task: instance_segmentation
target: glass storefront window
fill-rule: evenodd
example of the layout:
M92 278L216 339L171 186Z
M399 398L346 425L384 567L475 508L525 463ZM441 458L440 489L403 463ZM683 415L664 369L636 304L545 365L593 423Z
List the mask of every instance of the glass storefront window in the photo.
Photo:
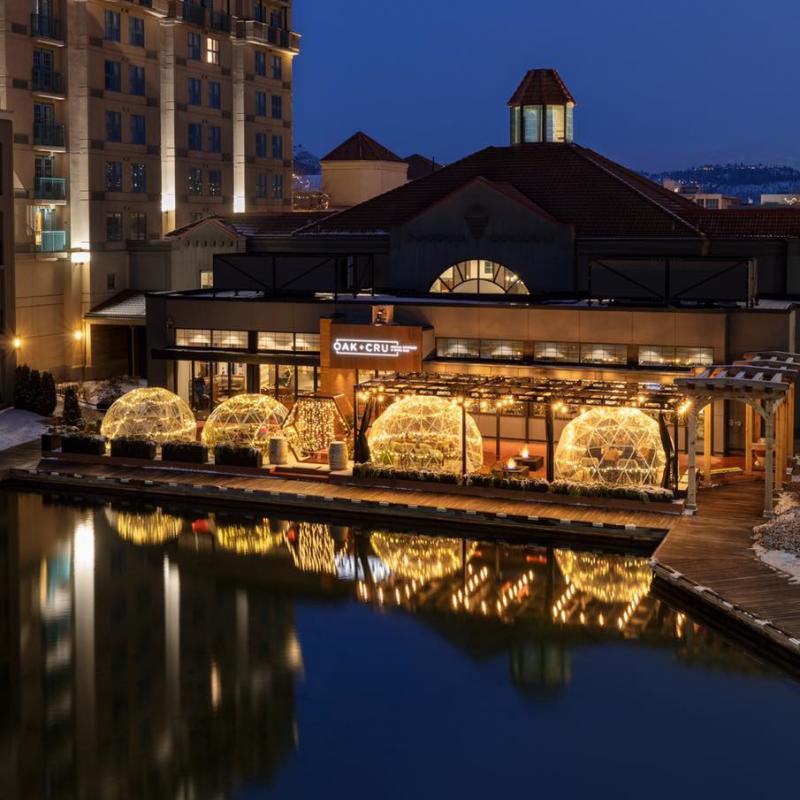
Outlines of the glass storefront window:
M714 360L713 348L709 347L677 347L676 350L675 362L677 366L684 366L688 367L699 366L709 366L713 364Z
M282 402L292 402L296 397L296 384L295 365L291 364L279 364L277 367L277 390L276 395L278 400Z
M246 350L248 347L248 332L236 330L212 330L212 346L227 349L241 349Z
M437 341L437 357L444 358L480 358L480 339L446 338L439 338Z
M311 366L297 366L297 377L296 379L298 395L311 395L315 394L315 367Z
M295 336L295 350L299 352L319 352L320 348L320 338L319 334L307 333L297 333Z
M258 349L266 351L292 351L294 348L294 334L290 332L258 332Z
M581 356L581 363L596 364L600 364L623 365L627 363L627 346L616 344L602 344L589 343L585 344L581 344L580 352Z
M176 346L181 347L211 347L211 331L204 329L196 329L176 328Z
M643 345L639 347L639 354L638 363L642 366L673 366L675 363L675 348L670 346L648 345Z
M524 356L524 342L520 340L481 340L480 347L480 356L483 359L500 360L522 360Z
M217 405L233 396L245 393L246 389L246 365L242 363L217 362L212 364L213 372L213 405Z
M578 343L562 342L536 342L534 346L534 359L537 361L543 361L573 363L578 363L580 359L580 347Z

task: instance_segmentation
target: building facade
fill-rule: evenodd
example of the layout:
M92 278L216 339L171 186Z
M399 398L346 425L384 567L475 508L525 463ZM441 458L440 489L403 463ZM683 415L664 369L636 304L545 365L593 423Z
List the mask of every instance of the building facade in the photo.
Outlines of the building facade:
M299 50L299 36L291 30L291 3L254 0L196 2L69 0L33 0L1 4L0 107L13 110L16 267L14 328L5 327L6 336L21 339L19 360L66 376L91 357L92 346L112 355L129 343L110 328L94 329L103 342L82 335L84 313L130 286L130 245L161 239L167 232L208 214L242 212L249 209L282 210L291 206L292 102L292 60Z

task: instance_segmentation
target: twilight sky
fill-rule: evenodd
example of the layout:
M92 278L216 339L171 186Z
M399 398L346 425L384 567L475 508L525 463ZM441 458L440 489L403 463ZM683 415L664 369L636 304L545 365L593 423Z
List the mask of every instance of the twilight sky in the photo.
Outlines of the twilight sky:
M633 168L651 170L686 167L702 163L740 161L800 165L800 63L797 58L800 11L799 0L429 0L415 4L397 0L294 0L294 28L303 35L301 55L295 61L295 141L320 156L360 128L403 157L415 151L449 162L489 144L508 144L506 102L528 67L556 67L576 98L575 140Z

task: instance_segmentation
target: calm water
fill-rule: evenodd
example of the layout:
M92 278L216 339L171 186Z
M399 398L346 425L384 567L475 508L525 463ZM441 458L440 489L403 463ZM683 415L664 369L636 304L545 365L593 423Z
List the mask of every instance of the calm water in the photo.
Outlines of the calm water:
M0 798L349 798L638 797L767 797L780 790L797 796L793 773L800 736L800 693L796 684L651 595L646 559L520 546L171 508L156 509L6 492L0 496Z

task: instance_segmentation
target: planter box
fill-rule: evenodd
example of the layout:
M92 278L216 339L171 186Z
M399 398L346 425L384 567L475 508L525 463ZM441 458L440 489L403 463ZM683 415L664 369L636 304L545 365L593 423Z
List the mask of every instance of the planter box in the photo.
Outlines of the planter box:
M156 445L153 441L137 440L112 440L110 449L112 458L124 458L150 461L155 459L156 455Z
M62 438L61 444L62 452L76 454L96 456L101 456L105 454L105 442L101 437L77 435L67 435Z
M61 447L61 434L55 433L45 433L41 435L41 452L50 452L57 450Z
M257 468L260 469L263 463L263 456L260 450L249 448L234 448L218 445L215 449L214 453L215 457L215 463L223 466Z
M670 502L648 502L615 498L563 495L546 492L537 492L417 481L376 478L355 478L351 476L332 476L331 482L355 486L365 486L431 493L441 493L495 499L510 500L533 503L600 508L609 510L634 511L681 515L684 510L684 503L681 499Z
M162 461L177 463L204 464L208 464L208 447L200 443L165 443L162 447Z

